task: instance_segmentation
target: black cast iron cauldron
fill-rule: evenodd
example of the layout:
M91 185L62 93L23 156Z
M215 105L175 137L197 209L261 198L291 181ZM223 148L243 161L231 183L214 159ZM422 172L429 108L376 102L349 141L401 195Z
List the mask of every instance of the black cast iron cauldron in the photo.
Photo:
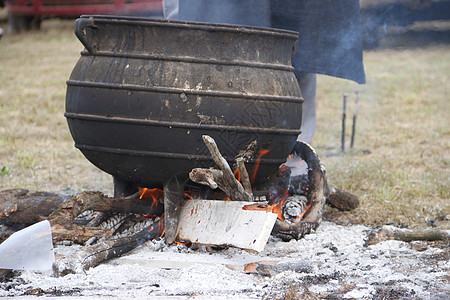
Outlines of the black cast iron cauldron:
M202 135L207 134L214 138L222 154L230 161L253 141L257 142L257 148L270 150L261 160L256 179L259 180L275 172L290 152L300 131L302 97L290 63L298 37L297 33L291 31L205 23L179 22L141 18L106 16L82 16L75 23L75 34L85 47L67 83L66 106L66 117L75 145L89 161L104 171L125 182L131 182L141 186L152 187L164 184L175 177L187 180L189 171L196 167L209 167L214 165L202 140Z

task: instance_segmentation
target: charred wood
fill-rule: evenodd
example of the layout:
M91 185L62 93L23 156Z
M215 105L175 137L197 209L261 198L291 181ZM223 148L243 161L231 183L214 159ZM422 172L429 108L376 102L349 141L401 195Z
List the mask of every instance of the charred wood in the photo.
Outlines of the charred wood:
M336 187L329 185L325 173L325 184L324 191L326 199L326 204L341 211L348 211L356 209L359 205L359 200L357 196L351 193L337 189ZM294 176L289 179L289 192L292 194L302 195L307 193L309 181L306 175L297 175L299 176Z
M164 186L164 215L165 237L165 242L168 244L172 244L175 240L176 236L176 232L178 225L178 220L182 203L183 197L184 184L178 182L177 178L175 177L170 180Z
M18 225L18 227L24 227L40 221L40 217L47 217L67 199L59 195L54 193L34 191L30 191L26 189L11 189L9 190L0 191L0 223L10 226L13 225Z
M83 212L91 210L101 212L131 213L144 214L149 214L159 216L164 212L163 204L158 202L154 202L149 199L138 199L135 195L125 198L112 198L105 196L99 192L82 192L64 203L47 218L52 225L53 238L54 242L65 240L70 240L79 243L83 243L93 237L102 237L111 236L111 230L98 227L88 227L75 224L75 218Z
M91 246L84 247L78 251L68 256L58 259L53 265L53 271L55 276L64 276L68 274L81 273L93 267L97 266L105 261L122 255L132 250L147 241L153 239L162 235L164 229L162 223L162 218L160 220L147 227L138 233L128 237L124 237L115 239L111 239L103 241Z
M297 142L294 148L293 152L302 158L308 164L308 198L310 207L301 221L296 223L290 223L279 220L277 220L273 229L272 234L286 241L293 239L300 239L306 234L310 233L318 227L322 219L324 206L326 201L325 194L326 182L324 169L323 169L318 156L312 147L306 143L302 142Z

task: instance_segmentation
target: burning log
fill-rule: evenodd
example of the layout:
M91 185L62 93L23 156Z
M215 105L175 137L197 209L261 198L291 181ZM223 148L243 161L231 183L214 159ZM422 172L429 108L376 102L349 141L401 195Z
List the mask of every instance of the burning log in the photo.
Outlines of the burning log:
M351 193L344 191L340 190L337 188L328 184L326 177L325 173L325 186L324 191L326 199L326 204L341 211L348 211L356 209L359 205L359 200L357 196ZM290 194L301 195L306 194L308 187L308 179L306 175L297 175L289 178L289 190Z
M281 220L277 220L273 229L272 234L285 240L289 240L293 238L299 239L318 227L322 219L323 210L326 200L325 193L329 188L326 182L325 174L318 157L313 148L307 144L302 142L297 142L294 148L293 152L302 158L308 164L309 192L308 198L310 206L302 221L295 223L289 223ZM221 170L209 169L195 169L189 174L192 181L210 186L212 188L218 187L222 190L233 200L238 200L244 198L245 201L253 201L253 195L247 192L250 183L241 184L234 176L229 166L226 161L221 155L213 139L204 135L204 141L211 153L214 160ZM278 199L269 201L269 205L276 207L281 198L276 198ZM285 195L286 187L281 183L282 191L278 191L278 194Z
M210 152L211 156L220 169L221 170L211 169L206 169L196 168L191 171L189 175L190 179L194 182L207 185L213 189L218 187L227 194L230 199L236 201L253 201L253 195L250 182L249 177L242 158L236 160L238 168L241 174L241 179L242 183L236 179L230 167L225 159L221 154L215 142L211 137L204 135L203 140Z
M298 221L302 218L309 208L308 201L307 197L300 195L294 195L287 198L286 199L282 207L282 213L283 219L289 221L294 222Z
M450 230L433 230L429 229L425 230L412 230L396 228L391 226L383 226L383 227L374 229L368 236L368 238L365 243L366 246L376 244L383 241L392 240L397 240L406 242L417 241L437 241L441 240L446 241L450 241Z
M289 223L278 219L271 233L286 241L293 239L299 239L318 227L322 219L324 206L326 202L325 193L326 185L325 171L322 167L318 156L312 147L306 143L302 142L297 142L294 148L293 152L302 158L308 164L308 198L310 207L301 221L296 223Z

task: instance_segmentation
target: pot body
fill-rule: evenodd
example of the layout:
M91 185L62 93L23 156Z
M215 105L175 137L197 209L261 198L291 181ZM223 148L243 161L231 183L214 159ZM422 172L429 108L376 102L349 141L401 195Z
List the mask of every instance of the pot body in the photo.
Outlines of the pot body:
M67 83L66 104L66 117L75 145L89 161L107 173L126 181L149 187L163 184L173 177L187 178L192 168L215 166L202 139L202 135L207 134L214 138L221 152L228 161L233 162L235 156L256 141L256 149L270 150L260 160L256 181L275 172L290 152L300 131L301 119L301 95L290 61L297 39L296 33L287 31L227 25L106 16L83 16L75 23L75 33L85 47ZM249 169L256 163L257 154L249 158Z

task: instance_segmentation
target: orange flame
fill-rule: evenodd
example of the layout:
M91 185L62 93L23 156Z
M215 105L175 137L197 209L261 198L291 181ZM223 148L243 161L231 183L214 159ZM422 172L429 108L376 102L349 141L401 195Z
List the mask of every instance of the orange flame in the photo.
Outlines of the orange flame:
M236 168L233 172L234 175L238 181L241 181L241 176L240 172L238 168Z
M305 209L297 218L303 217L310 208L311 206L311 204L308 204L308 205Z
M148 199L152 199L152 203L150 207L151 210L156 204L157 206L158 199L162 199L163 197L163 190L158 188L155 188L151 189L138 187L140 194L141 192L139 199L144 199L142 198ZM148 214L142 214L146 217L152 217L152 215Z
M161 216L159 220L155 223L151 225L147 230L146 228L147 233L153 237L157 236L161 237L163 236L165 231L164 226L164 218Z
M139 199L146 198L150 198L154 200L155 202L157 199L161 199L163 196L163 190L158 188L148 189L149 188L144 188L138 187L140 194L141 192Z
M193 198L189 193L185 191L183 194L184 198L187 199L193 200Z
M174 243L178 245L186 245L190 243L188 242L180 241L176 241L175 239Z
M260 164L260 160L263 155L267 154L270 150L266 149L260 149L258 153L258 156L256 160L255 164L253 168L252 173L250 176L250 182L253 183L256 177L257 172Z
M271 208L273 213L277 214L278 216L277 218L281 220L285 220L285 219L282 214L282 208L284 204L285 201L289 195L288 192L288 190L285 190L284 193L277 202L269 206Z

